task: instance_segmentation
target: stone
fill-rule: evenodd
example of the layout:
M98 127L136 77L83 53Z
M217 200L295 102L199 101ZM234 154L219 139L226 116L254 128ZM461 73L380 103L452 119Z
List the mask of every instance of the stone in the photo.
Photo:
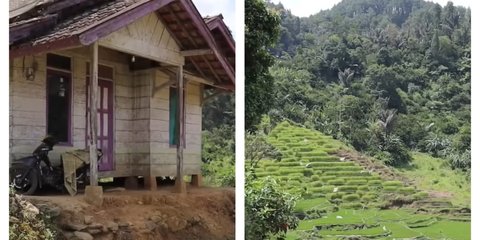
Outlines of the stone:
M119 228L117 223L111 221L107 223L106 226L110 231L114 232L118 230Z
M103 203L103 188L100 186L86 186L85 191L85 201L89 204L100 207Z
M129 223L125 222L119 222L118 225L118 227L123 228L129 227L131 225Z
M115 240L134 240L132 233L128 231L118 231L115 235Z
M21 221L17 218L12 216L10 216L9 221L11 223L18 223Z
M64 223L63 225L63 229L68 230L76 231L80 231L87 228L87 226L83 224L73 223Z
M87 229L87 232L92 235L96 235L102 233L102 230L100 229Z
M146 221L145 224L145 228L149 231L151 232L155 230L157 226L154 222L150 221Z
M103 227L103 225L99 223L93 223L89 225L88 228L91 229L102 229Z
M63 234L64 239L70 239L74 237L74 233L70 231L62 231L62 236Z
M57 207L50 207L52 208L47 208L46 211L50 216L54 217L58 217L61 213L61 208Z
M92 224L93 222L93 216L87 215L85 215L84 219L84 223L88 225Z
M74 234L78 239L83 240L93 240L94 238L89 233L77 231L75 232L74 233Z
M24 213L23 215L27 218L33 219L34 218L40 213L39 209L32 204L28 202L25 202L24 209Z
M153 216L152 217L151 215L150 220L156 223L160 222L162 219L160 216L156 215Z

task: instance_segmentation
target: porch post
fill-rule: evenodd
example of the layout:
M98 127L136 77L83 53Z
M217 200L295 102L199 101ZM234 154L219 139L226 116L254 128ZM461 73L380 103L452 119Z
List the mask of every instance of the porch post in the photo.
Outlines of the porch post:
M178 130L176 133L176 139L178 140L177 145L177 171L175 185L175 192L180 193L186 193L186 186L183 177L183 150L185 145L184 140L185 142L185 131L184 126L185 118L184 87L183 71L183 67L181 64L178 69L177 76L177 93L178 99L177 122Z
M98 43L94 42L92 46L93 50L93 55L91 67L92 71L91 70L90 95L90 117L89 132L90 137L89 145L90 167L90 186L98 186L98 174L97 151L97 128L98 130L97 121L97 110L98 88Z

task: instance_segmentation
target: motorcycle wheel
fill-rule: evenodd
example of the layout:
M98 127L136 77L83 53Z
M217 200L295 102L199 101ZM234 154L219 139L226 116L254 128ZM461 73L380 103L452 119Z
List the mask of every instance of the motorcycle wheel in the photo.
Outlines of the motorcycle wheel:
M32 195L36 190L38 186L38 179L37 172L34 170L30 170L30 171L27 176L23 179L19 179L22 174L23 176L23 174L22 170L12 170L14 171L10 174L13 179L12 178L11 183L18 194L28 195Z

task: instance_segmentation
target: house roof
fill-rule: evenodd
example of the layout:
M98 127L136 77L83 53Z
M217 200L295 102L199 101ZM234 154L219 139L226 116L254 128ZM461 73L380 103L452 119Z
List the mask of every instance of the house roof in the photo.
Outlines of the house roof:
M219 15L205 18L205 22L209 28L216 41L218 46L220 47L227 58L230 61L232 66L235 66L235 43L232 36L231 32L225 24L223 20L223 16L221 14Z
M155 12L165 25L179 46L182 51L209 50L202 53L185 55L185 69L204 78L213 80L217 86L233 90L235 81L234 71L235 61L235 48L233 39L222 19L218 17L203 19L191 0L116 0L112 1L102 0L56 0L48 4L44 4L39 7L34 7L29 11L10 19L10 57L14 57L85 45L89 45L94 42L148 14ZM211 25L212 22L218 22L218 26Z

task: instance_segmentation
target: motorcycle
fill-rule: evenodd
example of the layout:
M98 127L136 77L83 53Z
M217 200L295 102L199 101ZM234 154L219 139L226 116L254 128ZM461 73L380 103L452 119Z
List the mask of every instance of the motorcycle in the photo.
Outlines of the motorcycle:
M25 195L32 195L39 189L49 186L63 192L65 190L64 185L64 177L63 162L62 160L59 166L52 166L48 154L58 142L51 136L47 136L42 140L40 145L33 151L32 156L25 157L12 162L10 169L10 180L11 184L17 193ZM76 179L77 185L83 187L89 184L89 176L90 164L85 164L76 170ZM103 154L101 149L97 149L97 154L99 162Z

